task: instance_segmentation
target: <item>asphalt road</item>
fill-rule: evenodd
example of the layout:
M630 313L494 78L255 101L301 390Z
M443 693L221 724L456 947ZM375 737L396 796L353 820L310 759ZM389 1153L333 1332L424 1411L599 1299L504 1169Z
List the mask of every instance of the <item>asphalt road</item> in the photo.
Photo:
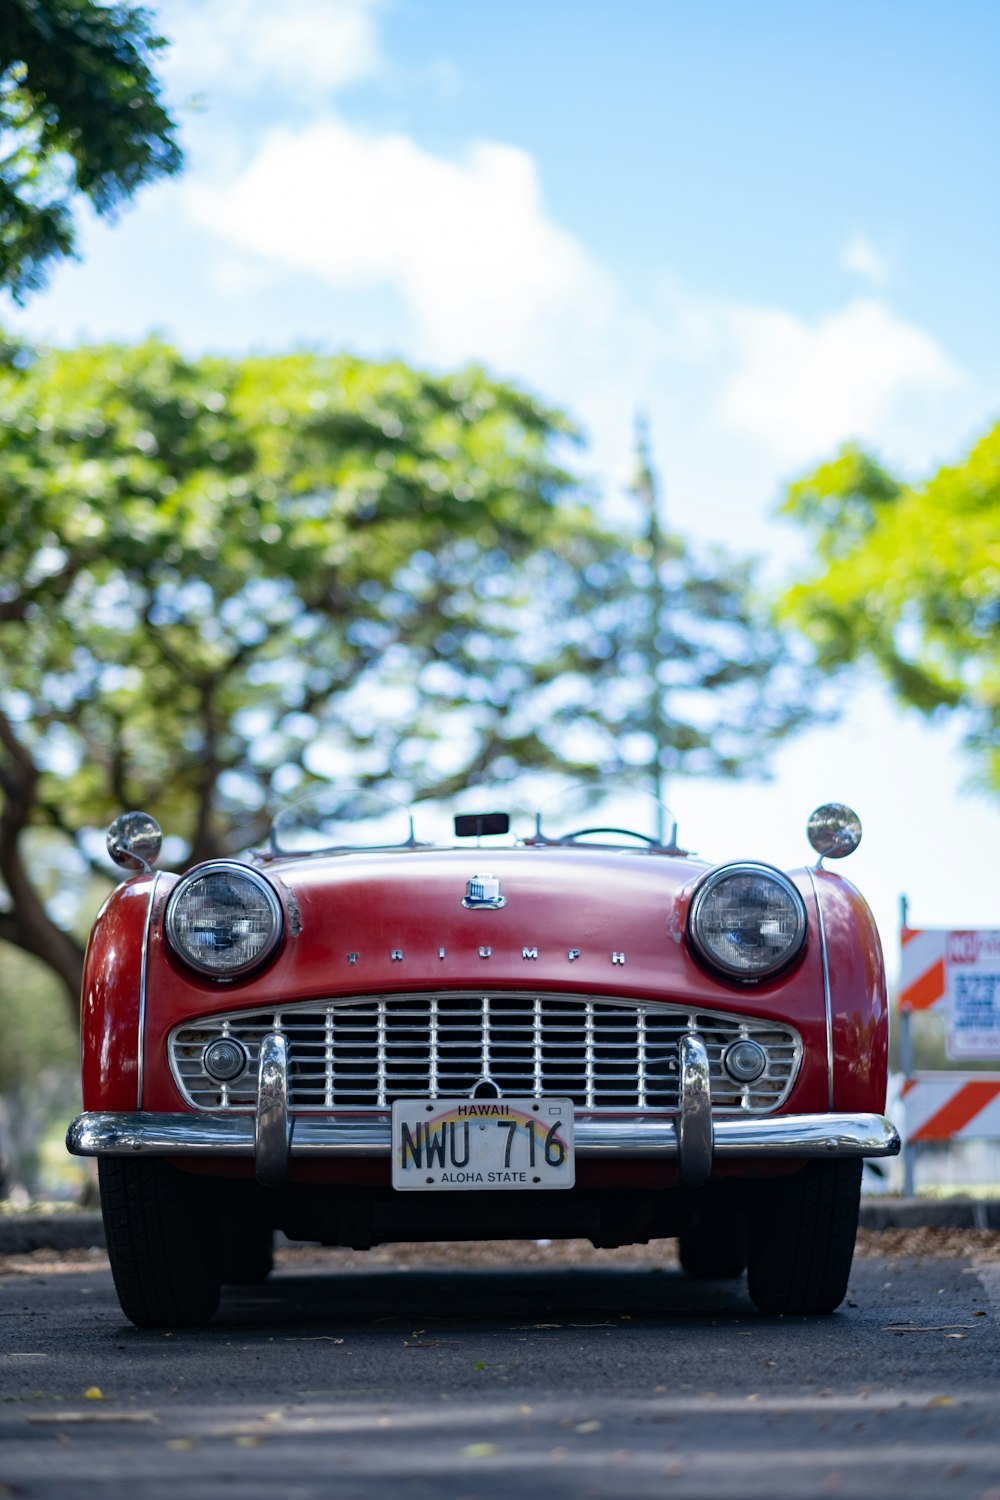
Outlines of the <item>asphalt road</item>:
M214 1325L198 1332L138 1332L123 1322L102 1256L96 1252L9 1258L0 1264L0 1497L118 1497L338 1500L507 1500L648 1496L797 1500L812 1496L1000 1499L1000 1234L924 1232L867 1236L843 1311L827 1319L768 1319L755 1315L741 1283L693 1284L672 1266L668 1246L634 1253L496 1246L478 1266L461 1252L403 1248L366 1257L290 1251L265 1287L228 1292Z

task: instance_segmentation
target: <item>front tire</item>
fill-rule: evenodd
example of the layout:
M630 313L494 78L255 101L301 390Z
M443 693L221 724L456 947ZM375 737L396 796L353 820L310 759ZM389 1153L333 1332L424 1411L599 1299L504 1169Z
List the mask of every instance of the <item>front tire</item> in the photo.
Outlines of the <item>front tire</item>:
M134 1160L110 1157L99 1160L101 1199L108 1253L116 1289L123 1312L138 1327L197 1326L208 1322L219 1304L221 1279L204 1180L185 1174L160 1159Z
M748 1218L748 1283L751 1300L765 1314L829 1314L839 1306L846 1294L858 1226L862 1164L860 1158L811 1162L795 1175L762 1182L753 1199Z

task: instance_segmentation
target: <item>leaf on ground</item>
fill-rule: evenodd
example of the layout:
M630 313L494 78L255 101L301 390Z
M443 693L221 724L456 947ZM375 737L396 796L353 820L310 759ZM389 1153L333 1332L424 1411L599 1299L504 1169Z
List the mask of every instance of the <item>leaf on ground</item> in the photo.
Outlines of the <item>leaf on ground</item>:
M340 1346L344 1343L344 1339L339 1337L324 1335L317 1336L286 1337L281 1341L288 1342L296 1342L327 1341Z
M940 1395L930 1399L925 1405L927 1409L939 1407L950 1407L956 1404L956 1399L946 1395Z
M597 1420L590 1420L574 1425L573 1430L580 1434L588 1434L593 1433L601 1429L602 1423Z
M497 1444L486 1442L466 1445L460 1450L463 1456L473 1458L483 1458L496 1455L500 1450Z
M186 1451L194 1448L196 1444L196 1440L189 1438L178 1438L165 1441L164 1446L172 1451Z
M69 1411L56 1413L41 1413L30 1415L27 1419L29 1423L61 1425L66 1424L125 1423L157 1423L158 1419L154 1412L112 1410Z
M94 1385L87 1388L83 1393L85 1399L96 1400L104 1399L103 1392L100 1387Z
M891 1324L886 1326L886 1331L890 1331L896 1334L911 1333L922 1333L939 1331L943 1332L953 1329L969 1329L975 1325L969 1324L935 1325L913 1325Z

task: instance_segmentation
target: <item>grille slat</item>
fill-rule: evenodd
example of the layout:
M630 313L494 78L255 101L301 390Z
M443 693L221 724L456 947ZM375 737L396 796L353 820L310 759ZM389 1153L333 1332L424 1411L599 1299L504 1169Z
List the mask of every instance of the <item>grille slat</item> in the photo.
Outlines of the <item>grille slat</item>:
M797 1032L768 1020L596 996L560 996L497 993L441 994L352 998L204 1018L177 1027L169 1039L170 1064L179 1089L192 1106L209 1109L248 1109L255 1103L260 1042L269 1031L281 1031L289 1046L289 1106L293 1110L384 1109L397 1097L427 1097L472 1094L485 1077L504 1095L535 1096L547 1093L571 1097L579 1108L621 1112L677 1108L679 1038L691 1030L701 1035L708 1055L714 1111L723 1114L767 1114L782 1104L798 1071L803 1048ZM246 1075L223 1088L202 1070L205 1045L224 1033L242 1040L251 1059ZM769 1058L764 1075L752 1085L739 1085L721 1067L725 1048L743 1036L759 1041Z

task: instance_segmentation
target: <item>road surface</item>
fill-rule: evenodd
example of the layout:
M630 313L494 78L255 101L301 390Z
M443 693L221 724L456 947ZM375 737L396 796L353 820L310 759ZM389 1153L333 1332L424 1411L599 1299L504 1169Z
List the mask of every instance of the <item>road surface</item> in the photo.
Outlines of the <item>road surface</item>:
M803 1496L1000 1500L1000 1234L929 1231L864 1235L846 1306L831 1318L763 1318L754 1312L742 1282L694 1283L679 1273L669 1244L597 1253L583 1246L397 1247L362 1255L289 1249L264 1287L229 1291L214 1324L195 1332L139 1332L123 1321L101 1253L38 1254L0 1260L0 1497L40 1500L142 1495L150 1500L321 1500L534 1500L617 1500L627 1496L708 1500L803 1500Z

